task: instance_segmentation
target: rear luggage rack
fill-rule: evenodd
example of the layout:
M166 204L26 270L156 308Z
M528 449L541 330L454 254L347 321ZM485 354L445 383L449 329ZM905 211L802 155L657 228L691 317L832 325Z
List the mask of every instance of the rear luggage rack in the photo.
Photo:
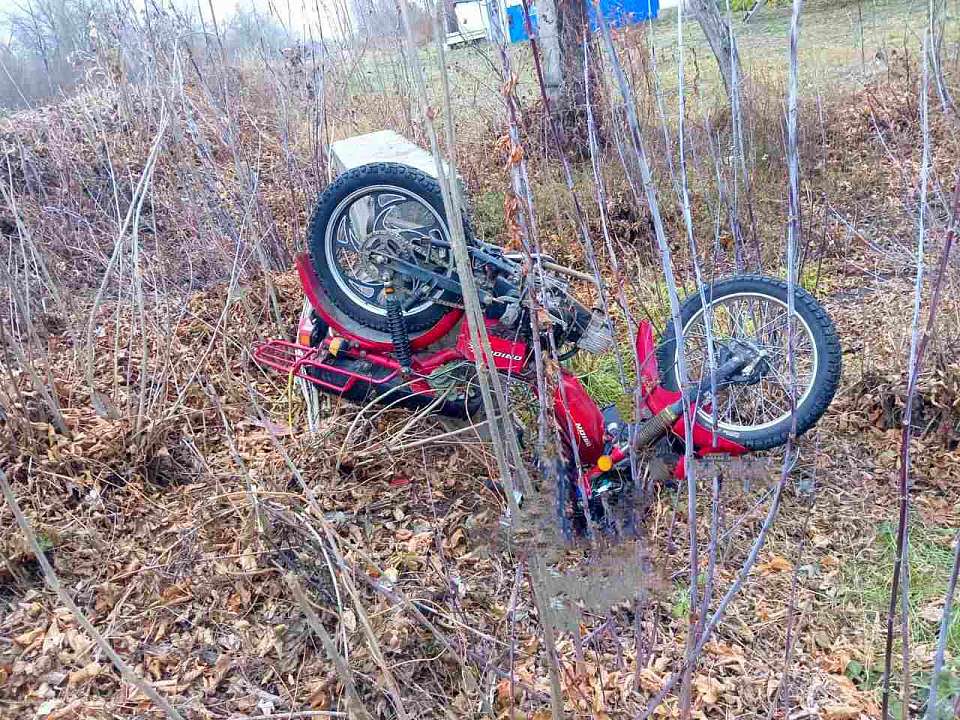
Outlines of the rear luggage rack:
M390 382L400 371L398 367L383 367L389 373L380 377L376 377L344 368L327 361L329 358L335 361L336 357L331 355L326 347L315 348L277 339L272 339L255 345L253 349L253 357L259 363L291 376L296 377L340 394L348 392L359 380L372 386ZM317 373L309 370L321 371L334 377L329 380L344 379L341 384L320 378ZM341 350L338 355L347 352Z

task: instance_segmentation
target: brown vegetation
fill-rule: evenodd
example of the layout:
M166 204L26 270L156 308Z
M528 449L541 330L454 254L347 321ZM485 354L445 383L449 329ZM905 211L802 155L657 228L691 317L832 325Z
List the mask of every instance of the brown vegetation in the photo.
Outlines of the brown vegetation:
M286 378L264 373L246 352L253 339L290 334L303 301L289 262L302 245L312 199L327 181L329 140L388 125L424 144L405 65L382 42L367 54L343 46L227 61L216 44L178 45L178 18L159 14L135 36L103 27L82 88L61 102L8 116L0 129L0 246L3 250L0 463L65 589L118 654L187 718L232 718L358 712L352 693L373 717L549 717L550 686L542 623L523 567L499 523L504 506L490 449L477 438L398 446L397 431L421 440L443 432L427 418L408 429L409 416L395 411L368 421L349 405L327 401L319 434L305 435L303 402ZM846 355L842 391L820 426L803 440L801 457L761 560L709 645L692 680L694 712L706 717L768 717L780 712L780 684L789 717L878 718L883 619L891 560L887 524L894 518L899 432L906 396L922 134L918 116L917 54L880 78L803 99L799 155L802 168L801 283L818 295L837 322ZM603 552L648 571L641 601L583 608L579 625L558 633L557 660L566 711L581 717L633 717L685 657L687 529L682 497L662 487L650 508L642 541ZM37 564L5 504L0 512L0 716L94 719L159 711L112 667L58 596L44 587ZM727 274L741 263L781 272L786 188L781 79L764 82L759 68L743 91L746 179L734 167L729 111L705 95L687 110L687 159L694 222L707 276ZM960 492L960 278L954 256L914 410L913 477L916 541L914 658L920 685L929 671ZM478 226L493 240L503 229L502 202L510 180L496 141L505 133L495 78L466 53L449 63L458 86L451 121L462 135L456 160L471 193ZM638 94L678 275L692 289L692 265L673 182L676 109L667 71L654 67L641 30L616 38ZM612 141L605 149L606 209L636 309L662 322L666 305L648 211L634 201ZM567 262L584 263L569 199L533 92L523 93L524 135L545 248ZM775 471L724 479L718 592L729 587L762 521ZM928 264L940 255L958 159L956 115L934 108L930 120L932 162ZM555 540L556 569L587 584L623 582L609 564L595 562L597 548L564 546ZM583 200L593 197L589 164L573 166ZM624 130L613 92L604 98L607 127ZM710 538L707 481L700 497L701 538ZM152 41L134 73L118 57ZM522 83L529 83L529 59L517 50ZM670 697L657 714L678 715L678 700ZM587 222L598 232L598 208L587 203ZM949 649L960 654L960 630L954 622ZM785 667L788 627L795 644Z

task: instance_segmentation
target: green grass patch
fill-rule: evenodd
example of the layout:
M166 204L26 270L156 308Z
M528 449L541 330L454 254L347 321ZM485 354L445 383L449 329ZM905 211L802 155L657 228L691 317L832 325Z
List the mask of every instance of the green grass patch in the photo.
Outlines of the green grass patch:
M677 619L688 618L690 611L690 602L689 587L684 585L675 587L671 597L670 612L673 617Z
M807 263L803 268L798 279L798 282L801 287L811 293L815 291L819 274L817 271L816 263Z
M912 517L909 535L909 564L910 586L908 595L910 639L913 650L921 646L931 654L938 637L942 607L953 562L953 543L956 529L923 524L919 517ZM842 577L843 599L861 610L866 618L879 618L873 659L869 664L851 662L845 673L865 690L878 687L882 674L886 613L890 602L891 580L896 553L896 525L885 521L879 526L876 539L870 548L843 566ZM960 611L955 602L947 636L947 653L951 659L940 679L941 696L956 697L960 694ZM915 691L919 700L926 697L930 682L929 671L914 674ZM914 663L930 663L930 657L921 658L914 653ZM900 659L899 641L894 652L895 659ZM899 618L896 628L899 635Z
M569 361L569 369L578 376L593 399L602 407L615 403L624 412L621 402L625 400L628 409L630 404L630 398L626 397L619 370L616 353L611 352L603 355L596 355L581 351ZM625 373L630 371L633 363L632 356L621 353ZM629 374L627 380L628 384L632 382Z
M909 571L910 577L909 604L911 639L916 644L935 643L939 627L939 617L934 611L937 604L943 602L953 561L953 541L956 531L952 528L923 525L917 516L911 522L909 537ZM879 526L873 557L849 564L844 571L844 586L849 587L851 595L858 597L864 611L885 613L889 602L892 570L896 553L896 526L886 521ZM955 606L948 636L948 650L952 655L960 657L960 613Z
M505 231L504 208L505 193L501 191L489 191L475 195L472 199L473 208L472 221L478 236L491 241Z
M629 422L633 417L633 398L623 385L624 379L628 388L636 385L633 350L629 341L624 337L617 337L617 349L599 356L586 352L580 352L564 363L568 370L578 377L592 398L602 407L616 405L622 417ZM623 367L622 377L617 355Z

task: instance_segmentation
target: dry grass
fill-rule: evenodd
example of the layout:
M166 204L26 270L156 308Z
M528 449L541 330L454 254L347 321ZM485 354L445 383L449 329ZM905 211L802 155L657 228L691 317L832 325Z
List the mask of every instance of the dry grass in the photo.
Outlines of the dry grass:
M2 462L57 571L82 609L125 658L183 712L201 719L343 709L345 685L284 579L293 572L351 671L360 698L374 717L396 716L391 675L410 717L546 717L550 692L540 619L500 522L503 508L488 447L476 439L382 451L409 416L398 411L364 424L344 443L357 409L327 400L320 435L304 438L302 402L285 380L253 366L245 349L253 339L289 333L303 300L286 260L301 245L312 196L326 182L309 71L295 66L276 68L284 82L268 82L257 68L234 68L177 85L139 86L128 81L5 121L2 135L7 181L0 227L8 258L4 319ZM913 246L919 140L914 67L805 101L802 144L806 260L801 277L836 318L846 356L842 388L829 415L803 442L801 460L760 563L708 648L693 683L695 711L707 717L766 717L780 681L791 592L796 576L796 643L787 695L791 714L834 719L877 716L876 665L882 658L883 608L890 570L889 526L895 516L896 431L903 402L912 285L904 258ZM611 591L558 637L566 711L582 717L632 717L683 657L686 627L684 500L663 487L649 511L642 540L607 549L562 546L546 513L534 506L530 542L553 558L563 578ZM12 717L124 717L153 712L100 656L41 580L17 533L0 533L0 714ZM914 611L918 693L929 670L932 607L941 596L960 494L957 399L960 395L960 280L953 274L920 394L920 435L915 441ZM493 149L501 128L494 85L476 65L456 56L461 167L485 238L498 238L508 173ZM785 187L778 83L757 77L745 102L752 125L753 196L761 254L768 272L780 270ZM327 140L389 124L417 140L423 135L411 113L402 67L370 55L387 80L331 68ZM690 118L690 169L696 225L710 276L732 270L729 232L713 232L719 206L713 144L728 150L724 113L704 91ZM634 206L612 148L604 165L611 228L629 275L635 310L662 321L665 305L645 210ZM530 99L525 130L546 249L564 261L582 263L568 202ZM726 478L718 592L732 580L762 520L771 479L759 470ZM160 125L161 104L170 123L137 237L122 228L122 217ZM92 389L84 376L82 328L118 237L123 256L94 319ZM950 119L937 115L933 128L937 177L949 184L959 155ZM661 196L670 198L667 144L656 134L655 96L645 95ZM580 366L598 397L617 399L611 363ZM682 280L693 288L680 214L666 213ZM59 304L36 278L35 258L23 247L41 248L63 299ZM776 54L776 19L757 32L751 63ZM644 37L621 38L640 80ZM849 6L814 17L806 31L836 25ZM139 242L145 299L137 301L132 243ZM91 389L106 395L116 413L103 416L92 408ZM589 166L574 168L583 197L591 197ZM707 492L703 492L700 538L708 537ZM33 377L45 377L57 405L53 409ZM26 364L8 354L16 341L28 351ZM630 600L636 589L649 598L641 614ZM418 438L437 432L425 419L413 429ZM838 52L849 66L852 48L837 40ZM4 506L0 526L13 526Z

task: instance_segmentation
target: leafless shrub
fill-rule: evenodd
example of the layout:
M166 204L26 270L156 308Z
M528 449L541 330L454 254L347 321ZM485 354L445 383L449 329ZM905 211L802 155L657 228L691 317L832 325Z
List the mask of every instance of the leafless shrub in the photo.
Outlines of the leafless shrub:
M532 251L542 249L585 268L607 291L586 289L630 335L643 315L677 328L680 295L737 268L785 272L791 285L809 283L806 269L827 263L834 281L842 264L901 275L914 248L893 232L880 236L857 204L872 187L898 199L896 218L912 222L918 210L940 234L932 243L945 257L935 293L954 288L940 235L955 224L944 199L955 165L949 119L933 115L917 125L915 89L907 83L871 86L838 103L802 95L798 55L800 3L795 3L788 79L747 67L731 86L733 105L703 99L693 55L678 60L677 91L645 29L602 30L599 43L584 34L583 54L608 64L588 96L585 164L552 125L533 54L505 46L473 48L465 70L441 48L443 17L416 6L360 2L329 7L335 38L299 31L277 16L245 12L229 19L152 7L143 15L68 5L71 32L51 42L61 22L37 4L17 28L16 46L0 51L0 101L24 109L0 126L0 300L5 452L17 464L36 462L52 483L91 471L115 483L204 477L229 499L231 543L251 535L268 547L271 525L296 528L323 557L337 597L319 616L310 592L278 558L296 605L335 671L345 697L329 704L361 716L385 702L400 717L438 708L455 694L464 707L527 709L550 702L552 715L593 707L578 684L592 651L629 681L615 710L650 715L679 688L681 714L698 710L697 671L742 593L749 589L778 520L794 499L789 455L762 500L736 503L716 476L698 475L688 456L684 512L674 516L678 532L642 535L629 559L640 566L653 546L680 566L686 609L673 625L658 598L605 609L602 621L577 607L575 629L551 626L544 557L501 555L496 588L506 588L502 628L468 607L436 526L419 530L418 551L434 542L444 591L426 599L416 584L398 585L352 532L334 526L341 506L314 491L322 482L396 478L401 460L419 473L434 472L441 459L425 455L431 442L460 440L461 434L425 437L414 419L343 422L317 449L296 439L299 410L284 381L253 368L244 348L263 333L285 334L301 306L294 279L283 272L303 245L308 212L332 172L326 148L332 140L389 125L451 160L492 219L490 235ZM508 423L496 423L499 443L464 460L474 475L499 475L506 485L526 483L524 459ZM907 450L923 386L917 350L906 378L890 374L892 422L903 426ZM793 567L781 680L768 710L793 703L794 644L805 622L794 605L804 589ZM933 13L928 78L943 111L953 104L940 10ZM480 363L486 402L496 420L510 416L509 399L488 365ZM545 397L556 367L555 347L538 357L538 386ZM541 403L537 436L544 456L557 436ZM445 204L453 217L467 209L456 183L445 178ZM923 193L909 163L919 136L925 143ZM630 390L631 352L616 363L615 385ZM888 636L907 583L895 572ZM652 514L666 505L645 483L642 508ZM485 344L479 307L469 314L477 347ZM353 426L366 433L363 447L346 456ZM399 645L414 655L397 662L399 627L416 639ZM45 86L30 85L40 63L50 63ZM900 495L906 512L909 492L905 454ZM917 314L930 289L917 276ZM897 567L909 555L903 522ZM523 661L550 679L520 676ZM4 551L11 578L24 574ZM632 643L617 630L633 623ZM427 502L438 517L434 487ZM588 552L606 552L602 538Z

